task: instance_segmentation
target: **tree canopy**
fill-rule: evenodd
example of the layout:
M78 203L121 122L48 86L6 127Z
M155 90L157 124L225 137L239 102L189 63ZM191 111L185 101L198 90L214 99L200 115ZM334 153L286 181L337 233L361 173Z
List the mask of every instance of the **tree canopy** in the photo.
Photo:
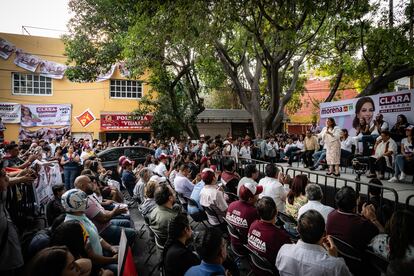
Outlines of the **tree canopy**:
M325 0L317 1L295 0L290 1L270 0L240 0L200 1L178 0L174 1L124 0L120 1L102 0L70 0L70 7L75 14L70 23L70 34L64 38L69 62L76 64L67 72L70 78L76 80L91 80L118 61L124 61L131 72L131 78L137 78L145 73L149 75L148 81L159 96L144 99L142 112L153 106L157 124L174 127L160 127L158 131L167 130L184 131L194 138L198 136L196 118L204 109L203 95L229 88L237 95L239 103L250 113L256 134L278 130L286 109L293 111L300 107L300 97L306 78L305 69L318 68L333 76L330 95L327 100L332 100L338 88L351 84L361 86L362 94L376 93L383 90L393 81L403 76L413 74L413 49L407 34L408 27L404 20L395 22L392 27L384 25L383 20L375 21L376 4L368 0ZM259 111L263 108L269 112L264 119Z

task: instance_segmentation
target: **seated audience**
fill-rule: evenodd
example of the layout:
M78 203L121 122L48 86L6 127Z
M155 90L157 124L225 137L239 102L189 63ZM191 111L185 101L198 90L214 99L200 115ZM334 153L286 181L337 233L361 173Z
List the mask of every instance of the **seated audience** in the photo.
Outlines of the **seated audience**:
M301 207L300 208L298 212L298 217L299 217L304 213L309 210L315 210L319 212L322 216L326 224L328 214L335 210L332 207L322 204L321 201L323 197L323 193L321 188L319 185L315 184L308 184L305 189L306 196L308 200L308 202Z
M396 142L400 142L405 136L406 134L405 130L409 125L407 118L404 114L399 114L397 117L397 121L395 125L390 129L392 139L396 141Z
M246 183L241 185L239 191L240 199L231 203L228 207L226 217L227 221L231 224L237 229L240 234L240 239L231 236L231 242L235 251L240 253L244 253L245 249L243 245L247 243L247 236L250 226L255 220L259 218L255 205L257 201L259 195L263 190L263 186L256 186L251 183Z
M389 260L414 260L414 214L407 210L397 210L392 216L385 228L385 233L375 236L372 240L369 245L375 253Z
M259 199L261 197L267 196L273 199L276 205L278 211L285 212L285 204L287 192L282 183L277 179L279 175L279 171L274 164L267 164L265 170L266 176L259 181L259 185L263 187L263 192L259 195Z
M85 214L88 196L83 191L76 189L72 189L65 192L62 196L62 203L67 213L66 216L65 221L70 221L75 220L80 222L88 234L88 240L90 245L93 263L99 266L110 270L115 273L117 273L117 268L118 256L116 250L108 243L100 237L96 226L87 217ZM105 255L103 254L105 249Z
M92 266L89 259L78 259L77 261L66 246L55 246L53 247L49 247L44 249L35 255L35 256L31 261L27 270L27 275L32 276L30 275L36 276L40 275L45 276L67 276L69 275L86 276L90 275Z
M147 168L142 168L139 172L139 179L134 188L133 195L134 193L134 198L139 202L137 203L142 204L145 200L145 192L144 194L145 187L147 184L152 175L152 171Z
M394 140L391 139L389 131L383 131L381 134L381 138L377 138L374 148L374 155L370 156L369 161L369 166L370 174L367 176L370 178L377 177L376 171L379 171L378 179L384 179L384 174L387 168L393 169L394 158L397 152L397 145Z
M254 164L250 164L245 167L245 172L244 170L245 176L242 178L241 178L238 184L237 189L237 194L239 197L239 192L240 186L246 183L251 183L256 186L259 184L256 181L259 175L259 172Z
M178 212L173 209L174 204L176 201L175 191L167 184L159 184L156 188L154 193L154 197L157 207L150 213L149 217L149 225L154 232L158 235L160 244L164 244L167 239L168 235L168 224L171 219L176 216Z
M157 181L151 180L147 183L147 184L144 189L144 194L145 198L144 201L138 208L141 213L144 217L150 214L152 211L156 206L154 195L155 190L158 185Z
M179 169L179 171L174 180L174 187L176 192L183 195L185 197L190 197L192 192L194 188L194 186L190 180L189 181L188 176L190 173L190 167L186 164L182 164Z
M310 130L306 130L306 136L304 139L304 156L303 154L304 164L305 168L310 167L313 165L312 156L315 152L319 150L320 146L318 142L318 139L314 136Z
M133 197L133 191L137 181L135 174L133 172L133 163L131 160L127 159L126 159L122 161L122 175L121 177L123 185L125 186L130 196Z
M372 204L375 209L376 216L381 225L385 226L386 223L390 218L394 211L394 207L392 203L388 199L382 198L381 193L382 189L380 187L368 186L368 191L369 197L367 201L368 204ZM374 178L369 181L369 184L375 184L379 186L383 186L382 182L378 178ZM361 202L365 200L361 195L360 200L358 210L361 210Z
M163 258L164 274L171 276L179 276L183 275L191 267L200 264L200 261L197 255L192 252L192 250L187 247L188 242L192 237L192 230L189 224L189 220L185 214L178 214L169 221L168 228L168 238L164 246L163 254Z
M216 183L217 179L213 171L205 171L201 176L205 184L200 193L200 205L206 208L210 208L216 213L217 217L208 213L207 214L209 223L214 226L218 226L224 222L222 218L225 217L226 211L228 207L225 197L224 193L221 187L219 188Z
M205 231L200 233L197 237L196 250L202 260L200 265L193 266L186 271L185 276L200 276L223 275L227 275L223 264L227 257L226 241L223 238L222 234L220 230L216 228L207 228Z
M286 232L275 226L277 218L277 210L275 202L270 197L264 196L257 202L256 206L260 219L253 222L249 228L248 237L248 246L258 254L267 259L269 263L274 264L278 253L282 245L291 243L290 239ZM264 271L257 271L253 269L257 276Z
M187 210L187 211L190 215L198 213L203 211L203 208L200 203L200 194L202 189L204 188L205 184L203 180L202 180L195 185L190 197L192 199L197 203L197 207L188 205ZM203 175L205 172L209 171L213 173L215 172L213 170L209 168L205 168L201 173L201 179Z
M314 210L308 210L298 219L298 231L301 239L295 244L286 244L281 247L276 258L276 266L281 276L289 275L337 275L339 276L352 275L347 267L343 258L338 257L337 249L331 237L325 235L325 223L321 214Z
M350 136L348 134L348 130L346 129L342 129L340 138L341 142L341 158L348 159L351 155L352 157L352 146L354 142Z
M221 182L225 191L228 192L232 193L237 194L237 186L240 179L240 177L235 171L236 168L234 160L229 158L225 158L223 162L224 170L222 174L221 175Z
M286 213L296 219L298 218L298 214L299 208L303 206L308 200L305 193L305 189L308 183L308 179L306 175L302 174L300 175L296 175L291 186L291 188L287 196L285 210L286 208Z
M129 245L133 244L135 240L136 234L135 230L129 218L120 216L128 211L127 207L123 207L117 206L111 211L106 210L99 202L94 194L94 193L97 188L95 180L93 176L81 175L75 179L75 187L84 192L88 195L87 206L85 212L86 216L95 224L99 232L99 235L113 245L118 245L121 237L122 227L125 231Z
M406 134L405 138L401 140L401 153L396 156L394 167L394 176L388 182L404 182L406 178L406 174L414 174L414 142L413 138L414 126L410 124L405 130Z
M348 186L342 188L335 194L335 202L338 209L330 213L328 216L326 227L327 234L334 236L349 244L360 251L366 250L365 249L373 237L377 235L380 231L382 232L383 228L377 219L373 205L364 205L361 215L356 214L357 195L354 189Z
M65 213L65 211L61 202L61 197L65 191L65 186L62 184L59 184L52 186L52 191L54 196L53 200L49 201L46 207L46 213L47 217L48 225L52 225L55 218L64 213Z

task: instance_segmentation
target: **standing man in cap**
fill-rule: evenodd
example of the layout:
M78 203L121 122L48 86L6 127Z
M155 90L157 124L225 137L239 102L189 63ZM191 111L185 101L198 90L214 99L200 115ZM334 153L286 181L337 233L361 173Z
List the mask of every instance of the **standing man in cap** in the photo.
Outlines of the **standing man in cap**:
M158 174L159 176L168 178L169 175L172 170L173 170L174 166L174 162L173 161L171 165L170 163L170 170L167 170L167 169L166 165L168 161L168 157L166 154L162 153L159 157L159 164L155 167L154 172Z
M244 140L246 141L243 141L242 146L239 152L241 158L247 159L251 159L251 155L250 142L248 140Z
M259 218L255 205L258 199L259 194L263 191L263 187L254 184L250 182L241 185L239 192L239 200L232 202L229 206L227 211L226 218L230 224L232 224L240 232L241 239L234 238L232 235L231 242L236 252L244 253L245 251L243 244L247 244L247 239L248 231L250 226L255 220Z

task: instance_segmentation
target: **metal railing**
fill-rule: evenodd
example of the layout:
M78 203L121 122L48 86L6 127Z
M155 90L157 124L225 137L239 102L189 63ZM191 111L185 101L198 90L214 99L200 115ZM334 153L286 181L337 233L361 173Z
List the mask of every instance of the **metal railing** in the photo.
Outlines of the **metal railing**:
M350 186L354 188L357 193L364 196L365 195L368 201L370 197L368 191L368 187L375 187L381 189L380 196L379 207L382 208L384 202L388 201L393 205L393 209L396 210L399 206L399 197L397 191L392 188L375 184L339 177L330 176L323 173L298 167L284 167L279 164L275 163L278 169L282 172L289 175L293 178L298 174L306 174L310 182L313 183L319 184L323 190L324 194L323 203L336 208L335 199L335 193L343 186ZM265 171L266 165L270 164L269 162L253 159L236 158L231 156L222 156L214 156L213 159L217 160L217 166L219 170L223 171L223 164L225 159L234 159L236 166L236 170L240 176L244 177L244 168L249 164L254 164L260 173L260 178L265 176ZM384 198L384 193L386 194L387 198Z

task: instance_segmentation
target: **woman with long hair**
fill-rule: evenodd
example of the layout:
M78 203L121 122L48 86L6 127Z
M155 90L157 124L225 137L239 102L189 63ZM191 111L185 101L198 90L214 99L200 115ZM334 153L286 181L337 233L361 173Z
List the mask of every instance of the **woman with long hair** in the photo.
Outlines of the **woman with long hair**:
M356 130L357 127L360 123L360 119L363 119L369 125L371 124L375 110L375 106L374 102L371 97L361 97L357 102L355 108L355 117L353 121L353 126Z
M405 130L409 125L407 118L404 114L399 114L397 117L397 121L390 131L392 135L391 137L392 137L394 141L399 142L405 137Z
M326 148L326 160L329 167L328 175L340 176L339 167L340 163L341 149L341 141L340 143L341 130L336 124L334 119L330 117L326 120L326 125L318 136L320 138L322 138Z
M369 246L373 249L374 252L390 260L414 260L414 213L407 210L399 210L394 212L391 218L386 225L384 234L380 234L374 237Z
M308 202L307 198L305 194L305 189L309 181L307 176L303 174L301 174L294 177L291 187L291 188L287 196L285 209L287 214L297 219L299 209L305 204Z
M186 246L188 242L192 236L192 230L189 224L189 221L186 215L182 214L178 214L169 221L168 228L168 238L164 246L162 258L164 269L164 274L172 276L179 276L184 275L187 270L191 267L200 264L199 258Z

